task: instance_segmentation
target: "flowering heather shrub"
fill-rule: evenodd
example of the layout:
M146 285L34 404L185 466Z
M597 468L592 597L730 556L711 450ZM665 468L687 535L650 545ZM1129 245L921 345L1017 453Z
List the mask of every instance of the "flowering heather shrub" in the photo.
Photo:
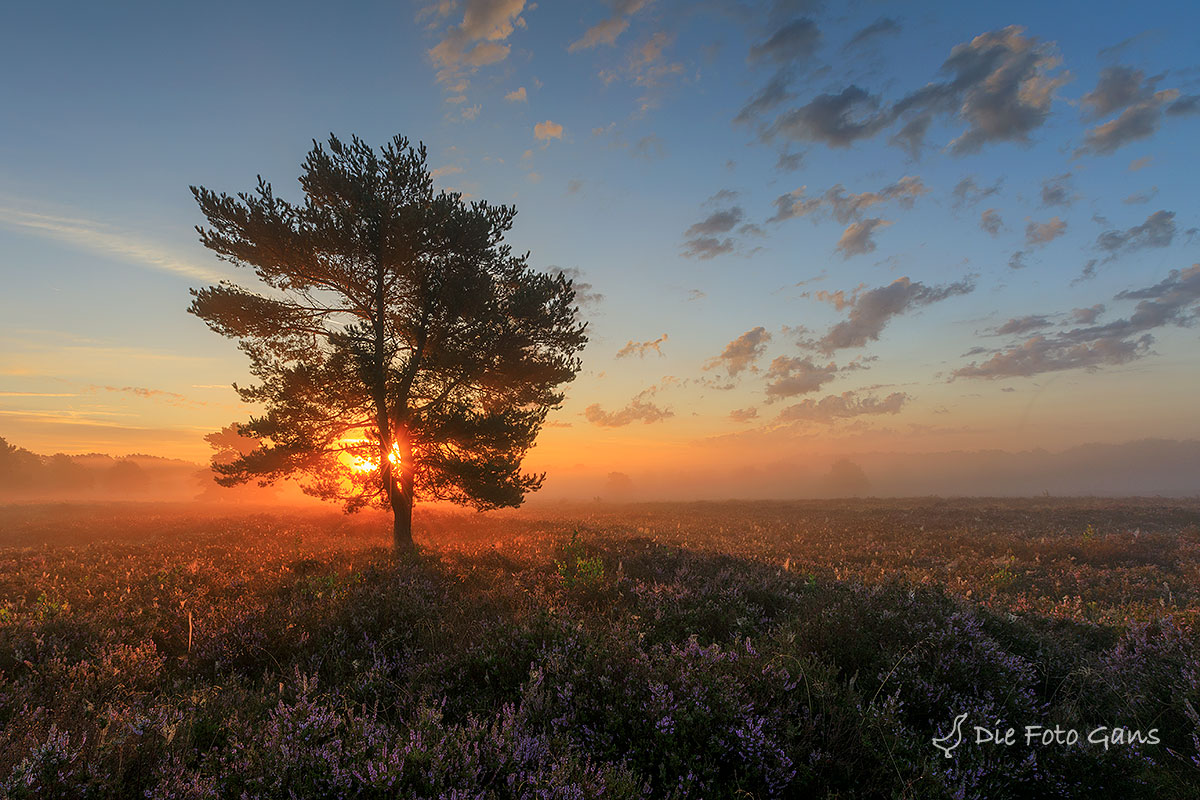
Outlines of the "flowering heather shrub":
M26 756L15 766L2 786L7 796L14 798L33 798L70 797L71 788L81 784L82 750L87 735L78 735L74 743L69 731L60 730L52 723L44 741L31 748Z
M1063 501L930 503L748 504L577 509L553 514L427 515L417 526L431 535L423 555L393 562L379 521L323 515L213 517L165 507L0 510L0 797L290 798L977 797L1194 797L1200 781L1200 639L1196 626L1200 564L1196 507ZM948 759L930 743L963 711L970 725L1159 728L1159 745L996 747L964 743Z

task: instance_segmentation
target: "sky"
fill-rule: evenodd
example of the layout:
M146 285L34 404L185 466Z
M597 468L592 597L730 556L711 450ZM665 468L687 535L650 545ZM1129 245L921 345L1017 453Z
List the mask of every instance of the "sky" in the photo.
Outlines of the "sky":
M1199 437L1199 202L1193 188L1200 123L1200 70L1194 38L1200 7L1184 2L843 3L634 0L559 3L463 0L413 3L10 3L0 35L0 294L0 437L39 453L134 452L207 461L205 434L248 415L230 385L250 382L243 354L187 312L190 290L224 279L251 282L198 244L192 184L230 193L252 189L259 174L293 200L305 152L332 133L382 145L397 133L425 144L438 186L519 209L509 242L537 268L573 276L590 336L581 371L527 461L566 487L618 472L657 485L701 474L713 480L767 464L823 464L848 453L1059 450L1087 444Z

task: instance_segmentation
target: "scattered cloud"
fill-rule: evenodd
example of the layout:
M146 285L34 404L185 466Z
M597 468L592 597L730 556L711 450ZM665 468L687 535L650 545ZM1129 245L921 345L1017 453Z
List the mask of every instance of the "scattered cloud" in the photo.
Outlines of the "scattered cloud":
M583 411L586 420L600 427L622 427L638 421L647 424L661 422L675 415L670 409L663 409L646 399L656 393L653 387L638 394L623 408L617 411L607 412L598 404L591 404Z
M666 147L662 139L655 134L651 133L638 139L633 145L631 151L632 156L648 159L655 159L664 157L666 154Z
M708 260L716 257L734 252L736 244L731 237L722 238L707 236L700 236L687 240L682 255L686 257Z
M856 32L846 44L843 49L848 50L884 35L895 35L900 33L902 27L895 19L884 17L865 27Z
M444 36L428 53L438 72L438 81L453 85L454 94L460 94L466 87L466 75L481 67L501 62L508 57L510 46L505 42L516 29L524 28L526 23L521 13L525 8L525 0L467 0L461 22L446 29Z
M1071 205L1078 197L1072 193L1070 186L1070 179L1073 175L1070 171L1047 179L1043 182L1041 190L1042 207L1061 206L1066 207Z
M727 232L733 229L744 217L744 211L739 207L735 206L728 209L714 212L703 220L694 224L685 232L685 236L708 235Z
M1047 372L1081 368L1093 370L1099 367L1123 364L1145 355L1153 338L1148 335L1135 341L1121 338L1099 338L1089 341L1070 341L1061 336L1049 336L1037 335L1016 346L995 354L987 361L981 364L974 363L954 371L953 378L992 378L1027 377Z
M548 143L552 139L557 139L561 140L563 136L564 127L560 124L548 120L535 124L533 131L536 140Z
M794 141L823 143L831 147L849 147L860 139L871 138L899 121L903 125L889 140L916 158L920 154L933 119L942 115L965 125L965 130L947 145L952 153L961 155L979 151L984 145L996 142L1030 143L1030 134L1045 122L1057 90L1068 77L1052 74L1061 64L1052 46L1024 34L1024 28L1011 26L986 33L954 47L940 69L950 77L942 82L931 82L887 107L880 97L857 85L849 85L840 92L821 94L806 104L784 112L762 130L764 138L783 137ZM760 111L770 110L770 104L760 102Z
M994 237L999 235L1003 228L1003 222L1001 217L996 209L990 208L982 212L979 223L980 228Z
M887 285L856 294L852 299L849 317L833 326L822 339L814 343L815 348L827 354L839 349L864 346L871 341L877 341L883 329L893 317L956 295L963 295L972 292L975 286L969 279L941 286L930 286L902 277Z
M723 188L714 193L714 194L704 201L703 206L709 206L718 205L727 202L731 202L739 197L740 193L736 190L726 189Z
M689 227L685 232L684 256L705 259L732 252L736 249L736 242L730 237L720 238L720 234L730 233L744 218L744 210L737 205L729 208L714 211L705 218ZM719 192L705 204L715 201L723 193Z
M579 50L592 48L601 45L614 45L618 36L629 27L629 20L619 17L612 17L601 21L588 29L580 39L573 42L568 46L568 52L574 53Z
M631 340L615 354L615 358L621 358L630 357L635 355L643 359L647 353L652 351L658 354L660 357L664 355L660 346L668 340L669 336L665 333L658 338L654 340L642 342L636 342Z
M1081 325L1092 325L1105 310L1106 306L1102 303L1086 308L1076 308L1071 311L1070 318L1073 323Z
M642 90L642 94L636 99L637 107L636 117L642 115L659 105L664 90L686 76L687 70L682 62L669 60L667 52L674 42L674 34L665 30L659 30L627 51L627 57L623 64L613 69L603 69L597 75L606 86L622 79Z
M959 181L952 191L953 204L956 209L974 205L986 197L997 194L1001 190L1002 181L1000 180L988 187L981 187L972 176L966 176Z
M704 366L705 371L723 367L732 378L747 369L754 370L754 363L765 353L766 343L771 339L771 335L764 327L759 326L744 333L733 340L725 347L721 354L712 359Z
M629 26L629 18L649 4L650 0L618 0L613 5L613 12L611 16L599 22L587 29L581 38L571 43L568 47L568 52L574 53L580 50L590 49L602 45L614 46L617 39Z
M505 95L504 99L509 102L517 102L522 103L527 102L527 94L525 86L522 86L517 89L510 92Z
M1192 95L1181 97L1177 89L1157 89L1163 75L1147 77L1143 71L1123 66L1114 66L1103 69L1096 87L1081 99L1085 118L1096 120L1120 111L1118 116L1086 131L1083 145L1076 150L1076 156L1085 154L1108 155L1127 144L1152 136L1161 125L1164 115L1175 116L1200 112L1200 96Z
M769 221L778 222L798 217L807 216L814 213L822 207L822 197L806 197L806 187L803 186L787 194L779 196L774 202L777 212Z
M1146 99L1148 91L1151 95L1153 83L1143 86L1145 76L1143 71L1124 66L1105 67L1101 72L1096 88L1082 97L1080 103L1089 119L1098 119Z
M1025 333L1030 331L1053 326L1053 322L1047 317L1043 315L1029 315L1010 319L995 330L997 335L1009 335Z
M751 61L769 61L779 64L786 64L811 58L815 53L821 42L821 32L814 20L804 17L800 17L790 21L773 32L765 41L751 46L749 56Z
M834 306L837 311L842 311L856 302L859 293L866 288L866 284L859 284L848 297L845 290L839 290L832 292L825 290L820 290L813 292L806 292L799 295L802 297L811 297L819 301L829 303Z
M571 281L575 294L575 300L579 305L587 307L596 307L603 301L604 295L595 291L593 285L585 280L582 271L575 267L563 268L552 266L548 270L553 274L558 274Z
M1127 108L1118 118L1086 131L1084 145L1077 149L1076 155L1090 154L1107 155L1128 143L1149 137L1158 130L1161 119L1161 106L1175 95L1170 92L1163 92L1146 102Z
M607 139L608 147L612 149L623 149L628 150L631 156L650 160L665 157L667 149L663 139L653 132L641 137L632 143L626 139L622 130L618 128L617 123L612 122L605 126L593 127L592 136Z
M1080 275L1073 283L1089 280L1095 277L1098 267L1116 260L1125 252L1152 247L1159 248L1168 246L1173 242L1176 230L1174 219L1175 213L1161 210L1152 214L1141 224L1122 231L1113 229L1101 233L1097 238L1095 247L1107 254L1102 258L1091 258L1082 270ZM1106 224L1107 220L1098 219Z
M816 364L809 358L789 357L779 356L772 361L767 371L766 393L768 402L818 391L822 385L834 379L839 371L833 362L823 365Z
M765 131L766 138L781 136L794 141L821 143L831 147L849 148L856 140L873 137L890 123L892 117L885 111L880 111L881 99L858 86L852 84L837 94L820 94L809 103L781 114Z
M995 353L984 363L973 363L954 371L952 378L987 378L1026 377L1048 372L1076 369L1094 370L1102 367L1121 365L1149 355L1154 339L1151 331L1166 326L1191 327L1200 317L1200 263L1184 270L1172 270L1166 279L1150 287L1120 293L1113 298L1118 301L1138 300L1129 317L1100 325L1092 324L1104 309L1103 305L1072 311L1071 320L1085 326L1047 335L1038 335Z
M852 219L860 219L863 209L889 201L895 201L903 207L910 208L918 197L929 193L919 177L905 176L895 183L885 187L878 192L867 192L855 194L845 194L840 184L827 191L825 197L826 202L832 207L834 216L840 223L845 223Z
M1148 191L1134 193L1127 196L1122 200L1123 204L1130 205L1144 204L1150 202L1158 193L1157 187L1154 187Z
M776 164L776 170L783 172L793 172L799 169L802 165L804 156L804 152L795 152L785 149L779 155Z
M1096 242L1097 247L1108 254L1106 261L1111 261L1123 252L1152 247L1157 248L1169 246L1172 242L1176 233L1175 212L1160 210L1150 215L1143 223L1125 230L1108 230L1099 235Z
M1025 238L1026 244L1030 246L1044 245L1063 235L1067 228L1067 222L1056 216L1043 223L1030 221L1026 227Z
M1129 47L1137 43L1154 37L1159 32L1152 30L1146 30L1132 36L1128 37L1114 45L1102 48L1098 51L1098 55L1104 59L1114 59L1121 56Z
M893 393L881 399L871 395L861 396L856 392L848 391L838 395L830 395L818 401L808 399L784 409L778 417L779 422L815 422L830 424L839 420L869 415L897 414L910 398L904 393Z
M735 409L729 413L729 417L736 422L745 423L758 418L758 409L754 407Z
M1180 116L1200 113L1200 95L1188 95L1181 97L1166 108L1166 114L1170 116Z
M436 180L437 179L451 175L460 174L464 172L464 170L461 166L451 165L441 167L430 170L430 176Z
M1066 77L1049 75L1061 64L1052 47L1024 34L1024 29L1018 26L1009 27L979 35L969 42L954 47L941 70L952 75L948 82L927 85L901 100L894 110L897 115L927 115L949 113L966 123L967 129L948 145L952 153L959 154L977 152L985 144L1003 141L1029 143L1029 134L1045 122L1056 90L1066 81Z
M745 104L734 119L734 123L750 123L771 111L787 100L793 99L794 95L789 88L792 80L791 74L786 70L780 70L771 78L765 86L754 94Z
M873 252L876 248L876 244L873 238L874 231L878 228L890 226L892 222L878 218L869 218L850 224L844 231L835 248L847 259L853 256Z
M768 221L776 222L827 211L840 223L845 224L853 220L861 220L865 209L888 202L894 202L903 208L912 208L916 199L930 192L919 177L907 176L875 192L848 193L840 183L816 197L807 197L805 186L777 198L773 203L777 212Z

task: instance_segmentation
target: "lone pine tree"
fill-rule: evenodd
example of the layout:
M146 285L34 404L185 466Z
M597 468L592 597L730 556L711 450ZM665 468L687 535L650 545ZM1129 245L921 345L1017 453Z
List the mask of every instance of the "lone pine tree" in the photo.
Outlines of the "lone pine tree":
M230 486L252 480L267 484L295 474L308 494L342 502L348 512L372 505L392 510L395 548L412 548L412 508L417 499L447 500L482 509L518 505L545 477L521 472L521 464L550 410L562 403L561 386L577 374L586 337L569 279L534 270L503 241L516 213L514 207L464 201L459 193L434 192L425 149L399 136L377 151L355 137L347 144L332 135L326 147L315 142L302 167L303 203L296 205L278 197L260 176L256 190L233 197L191 187L209 227L197 227L202 243L227 262L253 269L262 285L256 292L227 282L193 291L190 310L216 332L239 341L258 385L235 388L245 402L258 404L264 413L236 426L238 434L259 444L213 464L219 483Z

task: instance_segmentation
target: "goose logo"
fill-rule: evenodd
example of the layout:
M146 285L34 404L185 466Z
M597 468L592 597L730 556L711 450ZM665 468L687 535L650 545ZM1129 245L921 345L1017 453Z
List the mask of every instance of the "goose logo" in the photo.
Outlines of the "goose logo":
M946 758L951 758L951 752L961 744L962 738L962 726L968 715L967 711L955 716L950 732L945 737L934 737L932 741L935 747L943 751Z

